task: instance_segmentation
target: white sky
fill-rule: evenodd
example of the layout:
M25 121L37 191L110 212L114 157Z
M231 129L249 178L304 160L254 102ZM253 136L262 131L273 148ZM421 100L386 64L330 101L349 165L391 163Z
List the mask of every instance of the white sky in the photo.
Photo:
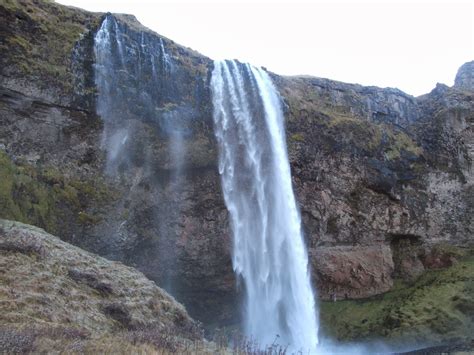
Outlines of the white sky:
M130 13L135 15L141 23L158 33L214 59L237 59L265 67L279 74L306 74L348 82L385 87L396 87L415 96L429 92L438 81L452 86L457 69L464 63L474 59L474 0L443 1L429 0L374 1L370 2L309 0L304 1L276 0L245 0L238 2L230 0L213 0L205 2L188 0L57 0L63 4L72 5L93 11Z

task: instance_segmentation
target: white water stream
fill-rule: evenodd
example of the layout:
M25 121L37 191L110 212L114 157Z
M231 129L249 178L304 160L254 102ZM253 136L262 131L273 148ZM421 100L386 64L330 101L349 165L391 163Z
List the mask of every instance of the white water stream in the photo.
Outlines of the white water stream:
M291 175L286 146L283 115L279 97L268 74L261 69L233 61L216 61L211 80L213 98L215 131L219 146L219 166L226 206L229 211L234 238L233 255L233 269L243 282L246 294L244 320L246 336L256 339L262 348L276 341L283 346L289 345L289 349L314 353L318 342L318 325L314 297L307 268L308 258L301 231L301 222L292 188Z

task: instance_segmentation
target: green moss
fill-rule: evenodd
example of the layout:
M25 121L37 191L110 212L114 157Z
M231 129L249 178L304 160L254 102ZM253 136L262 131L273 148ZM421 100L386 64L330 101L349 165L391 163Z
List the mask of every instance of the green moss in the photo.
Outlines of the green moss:
M31 44L24 38L20 36L16 35L6 39L7 43L12 46L17 46L21 48L22 50L26 51L30 51L32 48Z
M303 134L299 133L294 133L296 134L292 134L290 138L291 138L292 141L297 142L304 142L305 140Z
M13 219L20 220L21 216L21 213L18 206L14 203L12 198L14 185L15 185L14 178L15 180L15 169L13 165L10 161L7 155L2 151L0 151L0 213L8 218Z
M99 207L115 199L116 195L101 179L87 180L80 180L67 177L58 170L51 167L34 167L24 163L20 165L13 163L4 151L0 151L0 218L10 219L39 226L50 232L55 233L59 231L60 225L65 223L96 224L100 222L100 217L90 215L86 211L90 206Z
M342 341L365 340L383 337L388 343L397 343L402 341L415 342L440 343L458 340L468 341L473 339L474 328L474 258L471 256L447 269L426 272L413 284L407 285L399 281L391 292L367 300L353 301L321 302L321 319L323 327L326 333Z
M440 255L444 255L445 257L462 258L471 255L473 255L474 251L473 249L460 248L456 246L445 243L439 243L432 248L432 253L435 254Z
M389 160L393 160L398 159L401 157L403 151L407 152L414 155L419 156L423 153L422 148L415 143L408 135L403 132L399 131L395 132L387 128L386 128L385 132L387 135L389 142L385 151L385 158Z
M35 171L29 167L24 166L18 167L12 163L5 152L0 152L0 201L0 216L4 218L17 220L22 222L36 224L46 229L55 231L56 212L53 199L46 186L41 184L36 181L37 175Z
M354 116L344 115L337 112L333 112L325 111L324 114L328 116L329 120L325 123L329 129L334 129L337 135L341 136L344 140L349 142L358 148L369 152L373 152L380 147L382 140L382 130L381 126Z
M81 224L90 225L94 225L100 223L102 220L102 218L98 216L91 215L85 212L82 211L78 213L78 219Z
M71 63L73 47L86 31L95 24L94 18L100 18L100 15L90 14L81 10L62 6L52 1L18 0L4 0L0 5L20 19L17 24L5 33L5 41L7 45L5 58L5 62L21 76L34 75L35 80L40 86L49 87L53 85L68 92L72 90L72 82Z

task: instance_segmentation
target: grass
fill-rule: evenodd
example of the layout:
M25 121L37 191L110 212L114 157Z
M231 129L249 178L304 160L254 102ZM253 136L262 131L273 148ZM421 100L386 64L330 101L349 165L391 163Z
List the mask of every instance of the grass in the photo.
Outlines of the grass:
M414 142L412 138L405 133L400 131L395 131L386 129L388 141L389 142L385 151L385 157L389 160L400 159L403 151L404 151L416 156L420 156L423 152L423 149Z
M0 220L0 352L39 353L64 352L107 353L191 353L199 346L205 350L209 348L203 340L200 325L189 318L183 307L137 270L86 252L51 235L38 228L12 221Z
M382 142L383 129L378 125L360 118L348 115L343 115L336 113L326 111L323 113L331 119L325 125L330 129L334 129L338 135L343 136L344 141L350 141L355 147L368 152L375 152L380 146Z
M444 342L472 341L474 332L474 256L471 255L447 269L426 271L414 284L406 284L398 280L393 290L383 295L366 300L355 301L321 302L321 319L324 331L329 335L341 341L364 340L383 338L389 343L410 342L440 344Z

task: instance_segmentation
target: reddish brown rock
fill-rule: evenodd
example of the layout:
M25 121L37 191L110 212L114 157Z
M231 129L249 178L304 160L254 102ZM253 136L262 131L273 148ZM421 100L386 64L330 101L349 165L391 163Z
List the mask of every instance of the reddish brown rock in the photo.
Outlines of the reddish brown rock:
M449 250L443 250L443 248L435 247L427 252L422 258L423 265L428 269L439 269L449 267L458 262L456 256L463 256L458 253L453 252Z
M355 299L368 297L388 291L392 287L393 283L392 275L394 268L390 246L382 245L376 245L374 246L348 246L323 248L311 251L311 265L319 297L326 300Z

